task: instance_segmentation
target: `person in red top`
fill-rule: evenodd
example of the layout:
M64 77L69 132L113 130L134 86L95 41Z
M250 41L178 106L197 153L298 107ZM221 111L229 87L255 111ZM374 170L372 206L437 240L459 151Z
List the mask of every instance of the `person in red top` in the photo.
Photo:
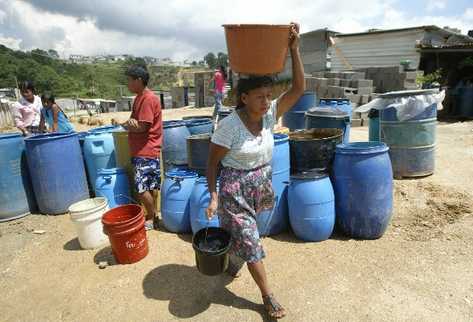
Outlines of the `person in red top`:
M137 95L135 98L130 119L122 125L129 132L128 141L134 169L134 174L135 188L138 193L140 201L144 204L147 212L147 228L158 228L158 218L155 213L154 198L153 192L160 188L160 164L159 157L162 144L162 114L160 102L158 98L147 86L149 79L149 74L145 66L134 65L129 67L126 73L128 80L128 89Z
M223 65L220 65L218 69L216 70L213 78L212 79L214 87L213 90L214 90L215 104L213 115L214 119L222 107L222 103L224 96L224 89L226 81L227 76L226 69Z

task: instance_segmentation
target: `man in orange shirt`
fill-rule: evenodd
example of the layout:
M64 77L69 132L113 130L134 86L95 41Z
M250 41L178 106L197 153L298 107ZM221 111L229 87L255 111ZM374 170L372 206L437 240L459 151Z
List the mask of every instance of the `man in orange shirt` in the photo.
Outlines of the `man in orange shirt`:
M153 191L160 188L160 162L159 157L162 144L162 115L160 102L158 98L147 86L149 79L149 74L145 66L134 65L129 67L126 73L128 80L128 89L136 95L134 102L130 119L122 125L129 132L128 139L134 172L135 188L139 195L139 198L146 208L148 220L146 224L147 229L158 229L158 219L155 210Z

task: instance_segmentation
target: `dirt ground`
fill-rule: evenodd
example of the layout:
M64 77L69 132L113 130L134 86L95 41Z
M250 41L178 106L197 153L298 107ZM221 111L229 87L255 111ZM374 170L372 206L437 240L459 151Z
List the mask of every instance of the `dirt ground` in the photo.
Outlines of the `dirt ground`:
M380 240L368 241L352 240L336 234L329 240L318 243L304 243L297 240L290 232L262 240L268 256L265 262L274 293L289 312L286 321L473 321L473 122L465 123L439 123L436 174L422 179L395 181L395 205L393 219L386 234ZM103 259L113 262L109 246L98 250L80 250L74 229L68 215L58 216L31 215L23 219L0 224L0 290L0 321L171 321L185 319L193 321L266 321L258 292L246 268L241 278L233 281L226 276L206 277L197 272L189 235L177 235L161 231L148 232L150 253L143 261L132 265L113 265L101 270L96 264ZM353 129L352 140L367 140L367 127ZM190 111L165 111L165 118L177 118ZM32 232L41 229L47 231L40 236ZM201 115L207 109L192 112Z

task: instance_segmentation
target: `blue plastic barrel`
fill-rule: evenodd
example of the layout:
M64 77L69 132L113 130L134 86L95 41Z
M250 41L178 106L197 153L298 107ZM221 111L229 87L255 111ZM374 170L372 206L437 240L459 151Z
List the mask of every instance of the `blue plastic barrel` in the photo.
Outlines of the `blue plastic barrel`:
M343 143L348 143L350 134L350 115L346 112L338 108L321 108L313 108L308 111L305 116L306 125L306 129L319 128L338 128L344 131Z
M191 227L193 234L204 228L209 227L219 227L219 220L217 214L209 221L206 214L206 210L209 204L211 197L209 191L206 177L198 177L196 181L190 197L190 217Z
M380 111L380 140L389 146L389 152L393 169L393 174L395 178L427 176L434 173L435 165L436 127L437 121L437 104L432 104L422 113L406 120L400 121L395 108L388 108ZM396 92L395 95L387 93L390 97L414 96L410 92ZM433 91L425 91L426 95Z
M129 181L125 169L121 168L112 168L110 169L102 169L98 170L97 179L96 178L95 189L96 195L97 197L101 196L106 198L110 209L122 205L133 203L133 200L131 199L130 192Z
M213 121L209 119L189 119L184 121L190 134L193 135L200 134L204 134L211 133L213 129Z
M107 126L102 126L91 129L87 132L92 133L108 133L112 132L121 128L121 126L117 125L105 125Z
M266 210L257 215L256 219L260 236L267 236L279 234L287 229L288 225L287 185L289 180L290 174L289 145L288 136L283 134L274 134L274 145L272 163L272 184L275 195L275 207L271 210Z
M67 134L61 133L52 133L33 136L25 139L26 149L26 155L33 188L38 206L41 213L48 214L59 214L67 212L70 205L76 202L89 198L89 194L84 165L77 133L71 133Z
M322 241L328 239L331 235L333 231L335 223L335 201L333 188L328 173L312 172L304 172L297 174L291 176L291 180L288 191L289 211L289 218L292 229L297 238L306 241Z
M36 204L31 184L28 168L25 157L25 145L23 137L18 133L13 133L9 134L0 134L0 222L16 219L26 216L32 211L36 210Z
M283 115L282 122L283 125L291 130L301 129L305 129L305 112L316 105L316 96L314 92L308 91L303 94L292 108L288 112Z
M168 231L176 233L187 233L191 232L190 212L190 199L197 177L198 177L196 173L188 170L173 170L165 173L165 178L161 190L161 212L164 226Z
M178 120L176 121L164 121L163 124L164 134L163 143L163 147L162 154L163 152L164 165L166 169L171 165L183 165L187 164L187 138L190 134L190 133L184 121Z
M115 147L112 132L98 132L96 133L92 133L86 136L84 140L84 156L90 183L94 188L98 172L101 169L111 169L116 167Z
M457 101L456 108L454 112L457 115L463 117L473 117L473 87L461 87L456 91L458 92L457 97Z
M387 228L391 218L393 207L393 185L392 170L387 145L381 142L357 142L353 143L337 145L333 169L333 182L335 195L337 222L343 232L352 238L373 239L381 237Z

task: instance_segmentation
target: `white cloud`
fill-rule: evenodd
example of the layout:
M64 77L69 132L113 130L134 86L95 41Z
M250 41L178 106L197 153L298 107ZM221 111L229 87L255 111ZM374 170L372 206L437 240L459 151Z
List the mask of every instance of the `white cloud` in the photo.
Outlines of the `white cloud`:
M438 10L442 10L446 8L446 3L445 1L435 0L431 0L427 2L426 8L429 12L432 11Z
M448 25L464 30L473 29L473 8L467 9L463 15L454 17L445 15L413 16L413 12L397 10L395 0L380 1L376 0L355 1L351 0L295 0L291 2L283 0L262 1L246 0L209 0L205 2L197 0L175 0L158 3L152 0L144 0L138 5L132 5L126 0L76 1L31 0L32 4L18 0L0 0L0 43L25 50L29 50L33 48L56 49L61 55L82 54L88 55L106 53L118 54L125 53L141 56L171 57L175 59L194 58L201 58L209 51L226 50L222 24L231 23L287 23L294 20L301 23L302 33L324 27L341 32L358 32L373 28L395 28L419 25ZM440 8L445 1L430 1L432 8Z

